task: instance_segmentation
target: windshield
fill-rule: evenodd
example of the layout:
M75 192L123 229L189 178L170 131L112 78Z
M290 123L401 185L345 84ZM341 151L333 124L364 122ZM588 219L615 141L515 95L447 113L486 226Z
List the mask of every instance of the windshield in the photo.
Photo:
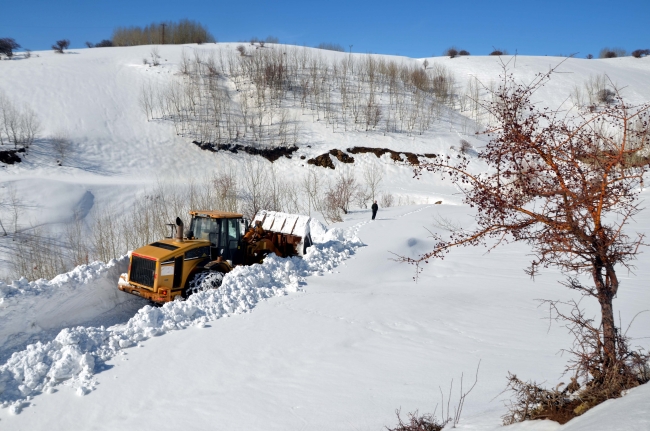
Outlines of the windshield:
M192 230L194 238L205 240L210 240L210 233L219 233L219 220L214 219L206 217L196 217L192 219L190 230Z

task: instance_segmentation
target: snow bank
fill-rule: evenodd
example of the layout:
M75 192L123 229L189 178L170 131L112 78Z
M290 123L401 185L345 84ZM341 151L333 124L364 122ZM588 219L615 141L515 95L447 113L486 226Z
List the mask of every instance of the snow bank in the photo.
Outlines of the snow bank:
M76 388L79 395L83 395L94 388L93 374L103 362L119 354L120 350L133 346L144 339L192 326L203 326L207 322L232 314L248 312L260 301L298 291L306 276L329 272L363 245L357 236L358 225L345 231L334 229L326 230L319 222L312 220L310 225L314 242L303 259L297 257L284 259L271 255L260 265L238 267L226 276L220 289L203 291L192 296L186 301L175 301L160 307L144 306L126 324L109 327L79 327L63 329L51 342L30 344L25 350L14 353L8 361L0 367L0 399L3 407L9 407L12 413L19 413L25 402L38 393L55 391L54 387L63 382ZM69 278L88 279L80 273L93 270L93 266L77 268L79 274L73 272L56 278L50 283ZM110 263L112 269L122 265L123 261ZM95 277L100 283L103 278ZM112 284L113 291L118 292Z
M132 299L116 290L115 285L120 273L125 272L128 265L128 258L125 256L107 263L97 262L86 265L82 265L69 272L58 276L51 280L42 279L30 282L23 278L8 285L0 281L0 351L7 352L19 347L43 332L59 331L65 327L87 323L94 318L113 309L119 305Z

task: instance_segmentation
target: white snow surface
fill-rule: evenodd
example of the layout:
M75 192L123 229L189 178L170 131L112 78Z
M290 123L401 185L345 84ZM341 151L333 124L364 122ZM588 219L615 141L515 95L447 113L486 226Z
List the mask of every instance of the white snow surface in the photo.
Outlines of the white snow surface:
M521 243L495 249L465 248L452 251L444 260L430 263L415 284L413 267L393 261L395 255L417 256L432 246L427 230L442 233L432 222L440 214L469 229L474 219L454 187L430 175L415 182L410 168L370 154L356 154L354 167L358 177L363 168L377 164L384 177L381 189L416 205L381 209L373 223L367 210L354 210L330 230L314 222L309 228L316 243L302 260L269 258L261 265L237 269L224 279L224 287L156 308L116 290L117 275L125 270L125 259L82 266L51 280L0 284L0 403L0 430L167 430L190 429L305 430L379 430L396 424L395 410L433 412L453 380L453 394L458 393L461 373L467 388L480 361L477 386L467 399L458 429L477 431L498 430L507 394L500 395L508 372L552 386L568 378L561 375L568 358L558 353L573 341L565 329L546 320L548 313L536 300L577 298L558 282L563 278L552 270L531 281L523 272L531 250ZM65 55L35 51L32 58L0 62L0 88L14 104L31 106L43 123L38 141L21 164L0 168L0 193L12 188L21 199L23 228L45 226L57 231L76 215L91 225L94 211L126 209L165 174L186 165L199 177L227 165L240 169L246 156L205 152L175 134L170 122L147 121L137 103L141 88L147 83L168 82L176 76L182 52L233 51L237 44L160 46L161 66L154 68L141 64L152 47L80 49ZM480 149L485 139L466 135L450 116L422 136L333 131L308 113L299 117L303 131L300 154L310 158L334 148L344 149L356 145L422 153L450 152L462 137ZM606 72L631 103L650 101L650 59L621 58L604 60L567 59L559 72L535 97L545 106L556 107L567 103L570 91L591 77ZM512 425L506 430L650 430L650 386L638 387L621 399L609 401L563 426L547 420ZM650 257L645 249L632 273L621 271L621 290L613 303L625 329L635 314L650 309ZM453 71L461 89L475 75L485 84L498 83L501 66L495 57L429 58L430 68L439 63ZM559 63L562 57L504 57L518 80L525 83ZM628 332L635 346L649 348L650 313L639 314ZM62 131L75 143L63 167L57 166L49 138ZM297 178L312 168L296 157L274 162L277 175ZM650 234L650 216L647 209L637 216L629 231ZM342 58L348 54L313 50L314 55ZM417 66L425 59L390 57ZM598 306L585 299L582 303L594 317ZM316 168L325 180L340 172ZM188 178L165 178L169 181L188 182ZM472 169L483 170L482 163L472 163Z
M202 326L223 316L248 312L260 301L300 290L305 276L330 272L362 245L353 232L343 232L337 229L326 230L318 221L311 221L312 229L315 233L314 244L303 258L280 259L274 255L267 257L262 265L241 266L226 275L220 288L197 293L185 301L175 301L160 307L144 306L125 324L107 328L78 326L63 329L51 342L29 344L25 350L14 353L4 365L0 366L0 401L14 413L20 412L26 398L35 392L48 392L63 381L77 388L77 393L82 395L94 388L94 372L97 365L110 359L123 349L155 336L194 325ZM113 308L130 297L116 290L117 278L127 259L123 258L105 265L99 263L79 267L48 282L23 283L26 288L0 286L9 293L8 298L14 299L13 309L35 310L40 320L38 326L44 329L59 327L71 319L88 318L90 313L100 314L104 311L101 305L108 302ZM7 314L5 322L23 322L21 318ZM82 290L77 286L93 286L83 297L76 290ZM26 324L30 328L36 326L28 320ZM7 334L14 328L7 325ZM34 302L33 297L44 298ZM38 308L47 308L44 313ZM66 290L74 292L66 295Z

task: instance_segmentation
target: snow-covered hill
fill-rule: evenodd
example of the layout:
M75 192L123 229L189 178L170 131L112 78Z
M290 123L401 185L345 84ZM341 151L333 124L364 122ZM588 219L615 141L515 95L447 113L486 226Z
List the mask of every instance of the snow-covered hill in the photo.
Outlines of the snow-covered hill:
M412 281L413 268L393 261L391 253L414 256L430 247L427 229L435 231L434 217L441 215L469 228L474 221L454 188L431 177L413 180L410 168L395 163L387 156L355 155L354 173L358 176L365 166L379 166L383 174L382 190L411 205L382 209L373 223L367 210L355 209L330 230L320 229L318 244L303 261L268 260L264 265L236 270L219 292L205 292L186 302L153 309L123 295L111 286L124 261L89 264L49 281L0 284L0 402L0 429L270 429L377 430L396 423L394 410L433 412L452 381L457 394L461 373L466 386L481 361L477 385L465 404L460 429L487 430L497 429L505 409L501 400L507 372L555 386L568 359L557 353L572 342L565 329L546 321L548 310L539 308L536 299L570 299L572 293L557 283L559 275L550 271L532 282L522 271L528 261L526 246L512 245L486 254L484 249L458 249L443 261L428 265L417 284ZM249 155L204 151L175 133L171 121L148 121L139 104L142 86L176 80L183 52L235 51L236 44L160 46L161 66L151 67L142 64L152 47L86 49L59 55L49 52L34 53L32 58L0 62L0 90L17 105L28 104L42 121L40 136L22 163L0 168L1 186L21 197L21 229L44 225L59 233L79 213L90 226L96 210L121 212L161 181L187 184L229 166L240 172ZM424 135L336 130L297 110L301 131L298 154L310 158L334 149L364 146L419 153L449 152L463 138L479 148L485 141L473 136L461 113L449 109ZM605 72L631 102L650 101L650 59L621 58L606 60L566 59L554 79L535 96L546 106L571 108L570 91ZM622 399L606 403L559 429L648 429L649 387L640 387ZM615 306L625 328L635 314L650 308L650 260L641 254L634 274L625 274ZM495 57L428 58L429 65L441 64L453 72L460 93L474 76L484 83L497 82L502 66ZM323 179L332 178L345 166L334 160L338 170L309 166L299 157L278 159L273 165L277 174L296 181L312 169ZM509 69L524 83L564 60L548 57L508 57ZM639 315L628 333L637 344L648 348L649 313ZM63 132L75 144L60 167L49 138ZM645 210L630 228L643 233L650 229L650 217ZM556 430L556 423L515 424L512 429ZM307 49L311 55L338 61L350 55ZM424 60L379 56L419 67ZM0 239L5 255L12 250L11 237ZM584 304L596 315L595 304Z

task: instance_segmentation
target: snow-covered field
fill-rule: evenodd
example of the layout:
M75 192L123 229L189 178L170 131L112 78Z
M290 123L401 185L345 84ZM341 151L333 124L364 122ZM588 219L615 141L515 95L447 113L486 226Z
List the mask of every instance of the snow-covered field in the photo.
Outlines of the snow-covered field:
M328 230L314 222L312 229L317 243L304 260L267 259L263 265L237 269L227 277L221 290L197 294L188 301L152 308L114 289L118 273L124 270L125 259L79 267L50 281L0 283L0 379L0 430L140 429L378 430L396 423L395 410L433 412L453 380L453 394L458 394L461 375L466 388L472 383L480 360L478 383L466 401L459 429L490 430L500 427L507 371L553 386L561 381L566 358L558 353L573 341L565 329L545 320L549 310L538 307L537 299L568 299L572 297L552 270L533 281L522 272L528 261L528 249L519 243L491 251L469 248L454 250L444 261L428 264L417 284L412 281L415 268L392 261L393 254L415 256L430 247L427 229L435 231L434 218L442 215L470 229L474 220L454 189L433 176L413 181L410 169L374 155L357 155L356 169L378 163L384 175L382 189L421 205L381 208L377 220L371 222L369 211L356 209ZM23 196L23 225L45 225L58 229L80 210L91 220L93 207L123 209L181 164L195 175L209 174L224 164L240 165L242 156L205 152L174 134L171 123L147 122L137 102L142 83L172 78L182 51L198 47L162 46L163 65L150 69L141 64L150 47L88 49L64 55L43 52L34 58L0 62L0 90L16 103L27 103L42 120L40 139L22 163L0 169L0 182ZM304 142L301 152L309 158L336 147L369 146L424 153L446 151L462 137L480 147L481 140L465 136L451 120L418 137L334 131L306 116L303 120ZM609 60L565 60L558 76L537 95L549 107L565 103L574 85L581 85L589 76L606 72L632 102L650 101L650 59L621 58ZM548 422L514 425L509 430L650 430L650 387L640 387L619 400L607 402L562 427ZM615 305L624 329L635 314L650 308L650 259L641 253L634 273L621 273L622 286ZM501 66L494 57L432 58L453 70L462 87L470 76L497 81ZM528 80L560 62L560 58L518 57L512 67L519 79ZM57 165L47 138L63 130L76 144L63 168ZM297 176L315 168L322 177L335 175L328 169L309 167L296 158L279 160L273 165L284 176ZM650 312L638 316L628 333L637 345L649 348ZM650 214L644 210L629 229L648 233ZM235 44L218 44L197 49L234 49ZM584 305L596 316L595 303Z

